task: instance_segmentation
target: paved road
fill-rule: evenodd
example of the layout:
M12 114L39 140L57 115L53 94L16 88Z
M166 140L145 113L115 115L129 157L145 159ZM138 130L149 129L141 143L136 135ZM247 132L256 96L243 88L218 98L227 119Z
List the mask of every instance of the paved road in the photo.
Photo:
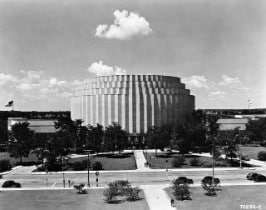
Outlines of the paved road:
M173 179L179 176L185 176L193 179L195 184L199 184L201 179L205 176L213 174L211 169L207 171L206 170L196 171L171 171L167 172L163 171L132 171L108 172L100 173L99 180L99 186L106 186L110 182L120 179L128 180L136 185L143 185L166 184L170 183ZM32 174L8 174L3 176L3 179L10 180L14 180L21 183L22 187L33 188L45 187L49 188L54 187L63 187L63 176L62 172L57 174L38 174L40 175ZM261 173L266 175L266 169L258 169L254 170L250 169L244 169L242 170L220 170L215 171L215 176L219 178L222 183L236 183L245 182L249 183L250 181L246 180L246 175L250 172L254 172ZM66 182L66 186L68 186L68 180L75 183L87 183L87 173L73 173L71 174L64 174ZM91 186L96 186L96 177L94 173L90 173L90 180Z

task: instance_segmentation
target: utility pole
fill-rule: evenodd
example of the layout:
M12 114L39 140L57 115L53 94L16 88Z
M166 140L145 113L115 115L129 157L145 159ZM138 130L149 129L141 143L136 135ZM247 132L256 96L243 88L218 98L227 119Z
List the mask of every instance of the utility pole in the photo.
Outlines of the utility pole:
M207 129L206 134L206 139L210 139L212 142L212 178L214 183L215 173L215 153L214 155L215 151L215 139L216 139L214 135L215 135L212 127L211 126L210 120L208 116L209 116L207 112L206 117L206 121L205 125Z
M90 170L89 167L90 169L90 165L89 156L90 150L85 150L83 151L87 152L87 168L88 172L87 183L88 187L90 187L90 175L89 172L90 174Z
M89 158L89 150L88 153L88 158L87 162L88 176L88 185L90 188L90 183L89 170L90 165Z

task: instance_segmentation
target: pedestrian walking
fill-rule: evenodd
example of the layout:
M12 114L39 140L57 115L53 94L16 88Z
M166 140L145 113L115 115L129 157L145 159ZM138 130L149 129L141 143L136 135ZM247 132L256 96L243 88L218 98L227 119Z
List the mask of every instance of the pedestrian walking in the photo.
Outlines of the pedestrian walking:
M171 207L174 207L174 199L172 197L171 202Z

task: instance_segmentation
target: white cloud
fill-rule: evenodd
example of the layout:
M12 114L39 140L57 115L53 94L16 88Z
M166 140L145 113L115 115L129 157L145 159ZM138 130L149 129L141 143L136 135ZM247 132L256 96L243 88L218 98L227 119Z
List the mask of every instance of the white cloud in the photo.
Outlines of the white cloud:
M66 85L66 82L64 81L60 81L56 78L52 77L49 82L49 87L52 87L50 88L59 86L60 87Z
M218 91L214 91L210 92L209 97L211 99L217 99L217 98L221 99L225 99L226 93L224 91L216 90Z
M17 82L17 78L13 76L10 74L5 74L1 73L0 76L0 86L10 83L12 83Z
M17 86L18 89L23 90L30 90L41 86L41 74L44 72L40 71L27 71L21 70L20 73L26 76L20 78L20 82Z
M228 87L232 89L238 89L247 90L250 88L244 87L242 83L238 77L230 77L226 75L222 75L222 81L220 82L219 83L220 86L224 86Z
M66 97L71 95L71 87L66 81L60 80L54 77L50 78L44 75L42 71L29 71L21 70L20 72L21 74L17 77L10 74L0 74L0 87L6 91L14 90L12 92L16 93L17 96L24 98L34 98L38 99L40 97Z
M206 80L205 76L199 75L193 75L193 76L185 78L182 79L182 82L186 84L189 88L204 88L209 89L209 87L207 79Z
M76 86L83 83L83 81L75 80L71 83L71 85Z
M115 67L104 65L102 61L92 63L90 67L88 69L89 72L94 74L98 76L111 75L122 75L126 74L126 70L123 69L119 67L115 66Z
M51 107L55 107L55 103L69 104L69 100L72 95L73 91L73 87L71 82L64 81L59 79L55 77L51 77L47 75L41 71L29 71L21 70L18 75L8 74L0 74L0 97L0 105L4 107L8 101L14 100L16 110L23 106L26 110L37 109L44 109L49 103Z
M96 36L102 38L113 39L126 40L130 39L134 36L146 36L152 33L152 29L150 28L149 23L144 17L139 16L139 14L131 12L129 12L126 10L121 11L117 10L113 13L113 14L115 18L114 22L115 23L109 26L107 25L99 25L96 29L95 37Z

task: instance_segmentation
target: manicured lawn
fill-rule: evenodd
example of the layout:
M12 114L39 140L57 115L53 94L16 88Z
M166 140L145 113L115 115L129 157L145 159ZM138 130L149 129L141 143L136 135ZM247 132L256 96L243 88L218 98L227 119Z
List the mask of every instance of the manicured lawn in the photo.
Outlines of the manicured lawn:
M241 147L242 149L242 153L243 155L247 155L249 158L253 159L257 159L257 156L258 152L262 151L266 151L266 148L264 147L258 146L260 147L246 147L245 146Z
M10 191L0 192L0 209L7 210L18 210L16 209L25 210L63 210L71 210L75 209L80 210L89 210L87 209L96 210L106 210L110 209L115 210L136 210L149 210L148 205L145 199L140 200L135 202L129 202L125 201L118 204L111 204L105 203L103 193L103 189L96 189L92 190L89 190L89 193L83 195L77 194L75 190L54 190L44 191L46 190L38 191ZM141 192L140 195L143 199L144 197L143 191Z
M166 168L166 160L168 160L168 168L175 168L172 164L173 159L178 156L182 156L180 154L174 153L170 155L167 153L158 153L156 157L155 154L156 153L148 153L148 161L151 168L158 169L162 169ZM183 168L208 167L212 167L212 158L210 157L204 157L193 155L192 155L186 154L188 155L184 155L185 161L185 163L179 167L177 168ZM222 159L215 161L215 165L218 167L230 167L230 166L229 162L223 159ZM201 163L202 164L200 164L196 166L191 166L190 163L191 159L193 159L194 158L198 158ZM237 166L240 164L236 163L236 167Z
M93 166L94 161L95 162L98 161L102 163L104 171L105 170L135 170L136 168L136 162L133 153L125 153L120 155L118 154L114 154L96 155L90 156L90 161ZM85 160L87 160L87 157L79 157L81 158L76 158L71 160L71 162L75 162Z
M175 205L177 209L201 210L223 210L228 209L233 210L237 210L241 209L240 205L256 205L257 208L253 208L251 209L266 209L266 201L265 196L266 190L266 186L228 186L226 187L222 187L222 191L217 191L217 196L213 197L206 196L204 190L200 187L196 187L190 188L191 196L192 200L188 200L182 201L175 200ZM172 191L170 188L167 188L166 191L170 198L173 198ZM259 208L258 205L262 206Z
M6 159L10 160L10 164L13 166L17 165L16 164L16 163L19 164L19 159L20 158L16 159L12 157L12 159L9 155L9 153L5 152L0 152L0 160L5 159ZM23 157L22 160L24 163L27 162L38 161L37 157L36 156L36 155L31 154L27 157Z

